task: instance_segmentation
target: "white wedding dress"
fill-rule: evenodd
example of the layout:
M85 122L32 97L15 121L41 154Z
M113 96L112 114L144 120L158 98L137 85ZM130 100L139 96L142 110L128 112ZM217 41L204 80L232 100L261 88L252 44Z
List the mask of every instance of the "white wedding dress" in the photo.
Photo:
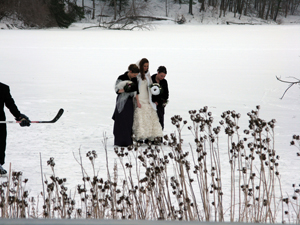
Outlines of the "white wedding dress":
M152 106L150 104L149 99L148 84L147 79L143 80L140 80L139 89L139 96L138 94L139 101L141 105L141 108L136 108L134 112L133 132L136 140L143 140L147 139L152 141L157 137L162 137L163 135L162 127L161 126L156 112Z

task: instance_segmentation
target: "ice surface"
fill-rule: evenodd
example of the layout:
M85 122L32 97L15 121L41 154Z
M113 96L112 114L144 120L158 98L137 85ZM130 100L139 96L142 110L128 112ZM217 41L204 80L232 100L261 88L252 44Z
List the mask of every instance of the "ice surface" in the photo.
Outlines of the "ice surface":
M130 63L134 63L144 57L149 58L151 75L155 73L158 66L163 65L168 69L167 79L169 84L170 98L165 117L165 135L175 131L169 119L174 115L180 115L189 121L188 110L201 108L206 105L215 117L215 126L217 126L222 112L228 110L235 110L242 114L240 125L242 129L247 127L248 117L245 115L257 105L261 106L260 116L268 121L274 118L277 120L275 132L276 151L281 157L279 169L282 175L283 190L287 192L292 191L291 184L298 183L299 159L296 155L296 149L289 144L292 139L292 134L300 134L300 93L299 86L292 87L286 94L283 100L279 99L288 85L276 80L275 76L300 78L300 26L230 26L164 25L150 31L119 31L92 29L83 31L74 27L68 30L0 30L0 82L8 84L19 109L32 120L51 120L60 108L64 108L65 113L56 124L33 124L28 128L22 128L15 124L8 125L7 151L5 169L11 164L13 170L23 171L24 177L29 178L27 186L31 191L30 195L36 196L42 189L40 162L40 152L42 157L43 171L47 176L52 172L46 164L49 158L54 156L56 164L56 176L68 178L68 187L74 191L77 184L81 183L81 169L74 159L73 152L78 158L78 148L84 156L87 151L96 150L98 155L96 167L101 177L106 177L104 148L102 143L104 132L108 138L109 162L111 169L116 158L113 150L112 115L115 105L114 83L118 75L124 73ZM184 146L188 149L188 143L194 140L188 129L183 129ZM221 149L225 162L227 162L226 138L221 139ZM92 172L87 157L83 158L87 171ZM7 120L14 120L13 116L6 110Z

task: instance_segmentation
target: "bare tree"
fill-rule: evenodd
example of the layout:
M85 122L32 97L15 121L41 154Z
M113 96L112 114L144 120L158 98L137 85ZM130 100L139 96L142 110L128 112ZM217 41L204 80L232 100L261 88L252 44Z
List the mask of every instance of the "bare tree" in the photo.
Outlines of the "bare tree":
M221 0L220 6L220 10L219 17L220 19L222 15L222 10L225 15L225 9L226 11L225 6L225 0Z
M189 14L193 15L193 0L189 0Z
M103 8L102 8L99 21L99 25L86 27L84 29L94 28L98 27L103 28L115 30L123 30L144 29L150 29L151 25L150 21L157 20L169 20L168 18L164 18L152 16L150 16L144 15L148 12L147 3L144 1L138 1L132 0L131 4L126 8L124 5L123 8L122 15L120 14L119 18L109 20L109 16L107 20L102 20L102 18L106 16L102 14L103 10Z
M132 0L132 9L133 15L137 16L135 15L137 15L136 12L135 0Z
M200 12L205 11L205 0L199 0L200 4L201 2Z
M273 1L271 1L269 0L267 11L265 17L266 21L267 20L272 6Z
M113 0L114 8L114 20L116 20L117 16L117 4L116 0Z
M92 14L92 19L95 19L95 9L96 5L95 4L95 0L92 0L93 5Z
M295 11L298 7L300 3L300 1L298 0L291 0L290 12L292 16L293 15Z
M18 25L13 25L20 28L33 27L42 28L51 26L55 26L56 22L51 16L51 14L47 5L44 1L40 0L33 1L29 0L16 1L6 0L0 0L0 20L4 18L8 18L13 21L18 21ZM14 24L14 22L11 23Z
M168 15L168 0L165 0L165 4L166 14L166 18Z
M247 15L249 4L249 0L246 0L244 12L244 15Z
M243 8L244 10L244 7L245 3L246 5L245 0L242 0L241 3L239 11L240 15L239 19L241 19Z
M83 29L96 28L98 27L107 29L116 30L130 30L139 29L143 30L145 29L149 30L151 29L151 25L149 22L145 21L145 19L156 20L168 20L167 18L163 18L150 16L133 16L135 15L130 16L126 15L126 16L118 18L117 20L113 20L108 22L103 21L103 22L96 26L91 26L83 28Z
M275 14L273 19L276 23L276 21L280 7L280 5L282 1L283 0L277 0L278 4L277 5L277 10L276 8Z
M288 83L289 85L289 86L284 92L281 98L279 99L283 99L283 98L285 94L292 86L296 84L300 84L300 79L293 77L289 77L295 79L298 81L287 81L283 80L276 76L277 80L281 81L279 82Z

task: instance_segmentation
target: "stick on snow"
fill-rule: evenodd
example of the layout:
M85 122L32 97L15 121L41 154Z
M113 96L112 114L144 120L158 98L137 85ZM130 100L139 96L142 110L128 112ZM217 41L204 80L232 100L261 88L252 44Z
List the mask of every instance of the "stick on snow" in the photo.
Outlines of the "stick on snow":
M58 112L56 116L50 121L31 121L31 123L55 123L62 115L64 111L62 108L58 111ZM0 121L0 123L21 123L21 121Z

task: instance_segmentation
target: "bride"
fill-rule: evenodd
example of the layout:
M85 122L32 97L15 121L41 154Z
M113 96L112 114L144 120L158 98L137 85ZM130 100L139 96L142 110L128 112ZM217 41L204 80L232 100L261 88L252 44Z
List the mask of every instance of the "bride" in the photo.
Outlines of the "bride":
M137 106L135 109L134 113L133 132L137 141L140 142L154 141L154 139L158 137L160 138L164 135L156 112L156 104L152 102L151 98L151 94L149 86L152 82L150 75L149 68L149 62L146 58L142 58L139 63L140 72L137 77L139 94L136 95Z

